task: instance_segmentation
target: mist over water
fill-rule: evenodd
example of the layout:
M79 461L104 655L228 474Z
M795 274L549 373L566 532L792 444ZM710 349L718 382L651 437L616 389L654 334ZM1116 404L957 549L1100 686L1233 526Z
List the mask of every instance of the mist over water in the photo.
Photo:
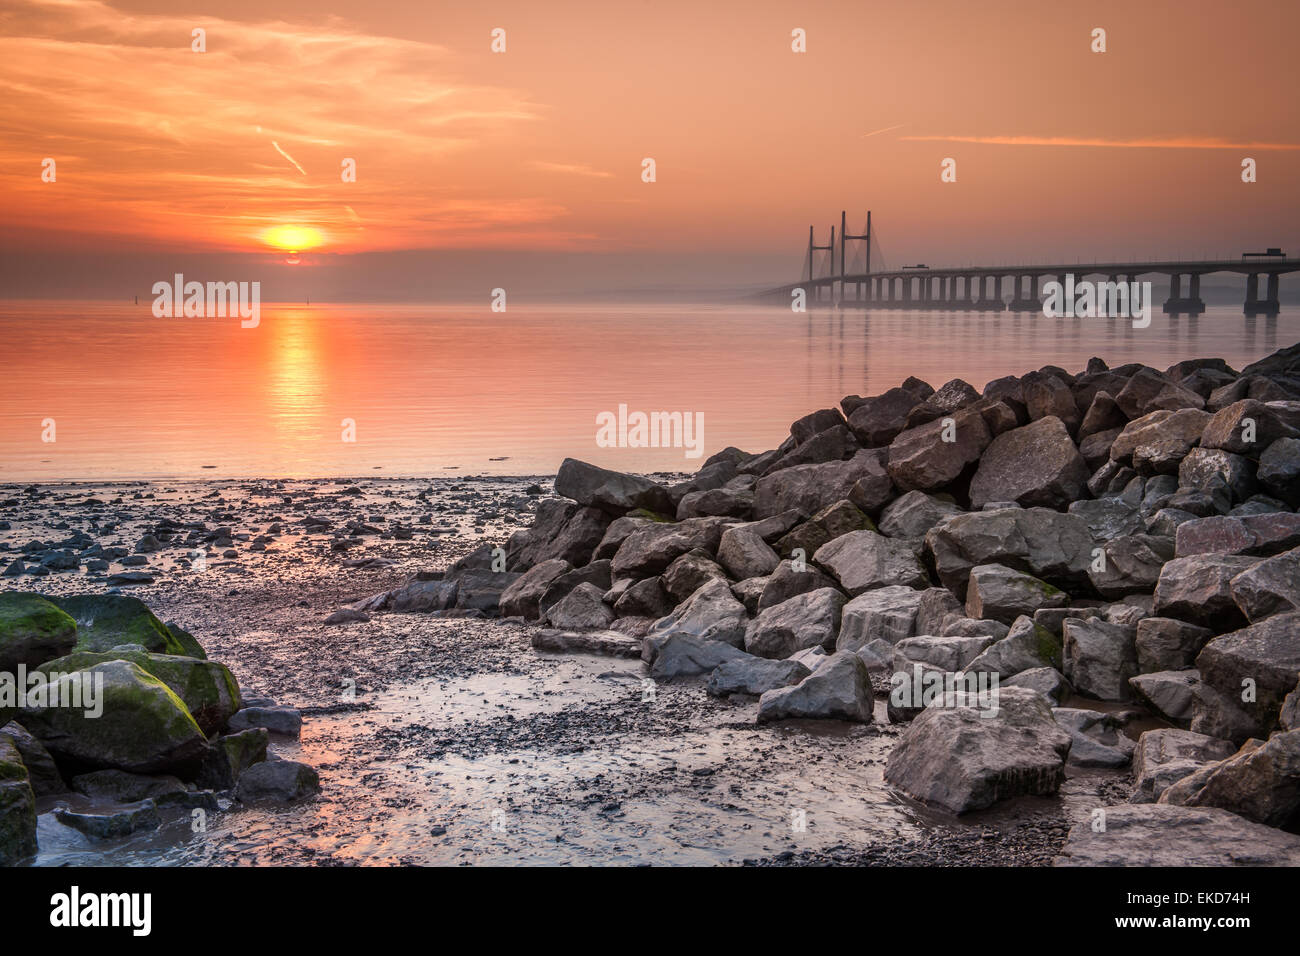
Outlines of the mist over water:
M138 478L396 476L552 473L567 455L626 471L693 471L703 462L679 448L598 447L596 415L619 411L703 413L703 457L731 444L756 453L781 443L792 420L850 394L877 394L915 374L935 386L959 376L978 388L993 378L1054 364L1076 372L1095 354L1113 365L1137 361L1162 369L1182 359L1216 355L1238 368L1300 339L1300 314L1245 320L1239 306L1212 307L1197 319L1153 314L1150 327L1135 330L1128 320L1048 319L1039 314L821 311L806 313L740 306L510 306L505 314L476 306L263 305L260 327L244 330L237 319L155 319L146 304L10 302L0 310L11 387L0 401L0 472L10 481ZM44 420L54 418L56 442L42 442ZM343 442L344 419L355 421L356 442Z

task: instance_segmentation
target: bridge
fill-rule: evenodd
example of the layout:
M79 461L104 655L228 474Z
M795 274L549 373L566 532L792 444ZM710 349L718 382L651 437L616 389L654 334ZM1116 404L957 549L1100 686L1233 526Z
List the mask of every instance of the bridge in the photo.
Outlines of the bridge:
M798 289L803 291L807 305L839 308L1041 312L1040 280L1055 280L1065 286L1069 275L1076 285L1090 276L1100 277L1097 281L1134 283L1147 274L1169 277L1170 295L1163 308L1165 314L1199 316L1206 308L1199 294L1202 275L1233 272L1247 277L1243 315L1274 317L1280 313L1279 276L1300 271L1300 258L1287 258L1278 250L1244 255L1239 259L945 267L934 268L921 264L893 269L871 269L873 243L871 214L868 210L864 233L847 234L847 213L842 211L838 245L833 225L828 245L818 245L810 225L803 280L759 293L761 300L789 304ZM829 253L829 267L817 270L818 252ZM849 264L848 242L862 243Z

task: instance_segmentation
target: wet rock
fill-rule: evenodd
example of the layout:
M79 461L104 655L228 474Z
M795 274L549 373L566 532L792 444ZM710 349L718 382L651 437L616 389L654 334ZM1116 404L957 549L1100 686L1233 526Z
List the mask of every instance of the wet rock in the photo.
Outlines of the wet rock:
M267 759L269 732L264 728L258 727L219 737L213 741L196 780L197 786L219 790L229 790L234 788L243 772L250 767Z
M842 608L848 599L836 588L825 588L795 596L782 603L763 610L747 627L744 640L745 650L751 654L766 658L785 658L808 647L821 646L829 650L834 647L839 633Z
M836 643L837 650L856 650L875 639L883 640L892 645L913 634L918 611L924 592L904 586L890 586L866 592L848 602L842 609L840 633Z
M1062 647L1058 638L1045 628L1036 624L1028 617L1021 617L1014 622L1006 636L996 641L967 666L967 671L998 673L1003 680L1029 670L1045 667L1062 668Z
M870 723L872 719L872 688L866 665L856 654L846 651L838 651L819 664L815 670L797 684L767 691L760 696L758 718L759 723L788 719L826 719Z
M981 415L972 409L962 409L948 416L899 434L889 446L888 474L900 491L932 491L939 490L954 482L975 464L993 439Z
M1133 767L1135 778L1134 792L1130 799L1134 803L1153 803L1171 786L1210 763L1224 759L1236 751L1231 741L1184 730L1163 728L1144 732L1139 738L1133 756Z
M780 561L777 552L772 549L754 528L728 528L722 535L717 553L719 563L734 577L739 580L769 575L775 570Z
M553 627L561 629L583 629L606 628L615 620L614 611L603 602L603 589L594 584L585 582L578 585L563 598L548 610L547 617Z
M1214 635L1211 630L1172 618L1148 617L1137 623L1135 643L1140 673L1184 670L1192 667L1199 651Z
M1002 687L1020 687L1029 689L1044 696L1051 704L1056 705L1073 692L1069 683L1059 671L1052 667L1037 667L1022 671L1003 682Z
M1105 541L1100 548L1100 554L1089 567L1089 575L1094 587L1103 597L1112 599L1153 592L1158 583L1165 564L1173 558L1175 550L1174 540L1168 537L1145 534L1131 534Z
M207 746L206 738L183 703L163 682L129 661L113 660L61 678L52 685L50 701L86 700L78 696L81 681L102 682L102 689L95 697L103 712L95 716L84 708L60 706L28 707L21 711L23 724L58 760L89 769L119 769L137 773L171 772L184 777L193 775Z
M710 580L668 615L658 620L647 634L646 643L648 647L655 647L672 635L683 635L706 641L721 642L738 648L742 646L748 620L744 607L734 596L725 582L718 580ZM645 658L650 663L653 655Z
M1267 731L1274 728L1284 698L1296 686L1296 677L1300 670L1300 612L1277 615L1234 632L1217 637L1206 644L1196 659L1196 665L1206 683L1226 696L1241 698L1245 687L1253 688L1255 700L1242 700L1239 706Z
M931 582L916 552L910 544L887 538L873 531L863 530L843 535L820 548L814 556L816 563L831 574L849 594L855 596L876 588L893 586L926 587Z
M240 803L279 802L293 802L318 794L321 790L318 772L307 764L286 760L272 760L254 764L240 776L235 794Z
M758 696L775 689L798 683L811 673L810 668L795 660L766 660L759 658L742 657L723 662L711 674L706 688L709 694L716 696L740 693Z
M1197 698L1196 688L1200 683L1200 673L1194 669L1173 671L1162 671L1140 674L1129 679L1129 683L1137 698L1155 713L1179 727L1189 728L1194 717Z
M99 840L123 837L135 832L156 829L161 825L161 817L154 800L144 800L136 805L116 810L110 813L85 813L63 808L56 809L55 817L59 822L80 832L93 839Z
M345 608L334 612L325 618L322 623L329 626L356 623L366 623L370 621L370 616L365 612L350 608Z
M1063 625L1065 674L1079 693L1099 700L1122 701L1132 697L1128 680L1138 672L1134 628L1110 623L1096 619L1085 620L1067 619Z
M531 621L541 618L540 602L547 589L562 575L573 569L566 559L552 558L533 565L503 591L499 600L499 608L502 615L508 617L517 616Z
M32 668L69 652L76 642L76 625L72 618L52 603L38 595L21 592L0 592L0 672L15 672L19 664Z
M1009 625L1022 615L1032 616L1041 607L1064 607L1068 602L1068 595L1035 577L998 564L986 564L971 568L966 600L966 614L974 618L991 618Z
M796 595L828 587L837 587L836 581L822 572L809 562L805 562L802 570L798 570L792 561L786 560L780 562L768 578L759 599L757 607L759 611L783 602Z
M230 719L228 726L231 733L237 733L251 729L259 728L288 737L298 738L301 734L302 718L300 711L288 706L263 706L245 707Z
M73 790L94 800L122 803L135 803L169 793L184 792L187 788L186 784L177 777L166 775L160 776L133 774L118 770L101 770L73 777L71 782Z
M1245 622L1245 618L1233 599L1230 584L1233 577L1257 563L1259 559L1225 554L1199 554L1168 561L1162 569L1155 590L1155 615L1163 617L1173 617L1218 630L1230 629Z
M1129 765L1135 747L1134 742L1123 734L1119 723L1113 715L1087 709L1056 707L1052 712L1059 725L1069 733L1072 741L1068 761L1070 765L1085 768L1119 768Z
M998 692L998 709L995 717L966 703L955 707L929 706L913 720L887 761L884 780L920 800L958 814L985 808L1013 796L1055 794L1064 780L1064 767L1072 738L1058 725L1045 698L1030 689L1001 687Z
M643 644L642 657L650 652L652 656L649 662L649 675L658 681L710 673L726 661L746 659L751 656L731 644L707 639L677 631L652 641L649 634Z
M603 594L612 587L613 577L610 560L594 561L583 567L575 568L560 575L547 587L538 603L540 614L544 620L551 610L578 586L585 583L593 584Z
M0 866L11 866L37 852L35 799L28 778L28 773L13 739L0 734Z
M1233 577L1229 583L1233 599L1249 621L1254 623L1276 614L1300 611L1300 547L1260 562Z
M983 453L970 487L971 508L982 508L986 502L1015 501L1023 507L1041 506L1055 508L1062 507L1082 496L1089 476L1087 465L1060 418L1049 416L996 436Z
M1300 837L1257 824L1224 810L1150 805L1105 808L1105 830L1094 829L1091 819L1075 824L1054 866L1110 866L1115 867L1186 866L1300 866Z
M37 798L65 792L67 787L52 757L46 748L17 721L11 720L0 726L0 737L6 737L12 741L25 768L32 791Z
M569 631L554 629L543 629L532 633L531 646L538 650L559 653L584 653L623 658L641 657L643 639L613 630Z
M608 470L567 457L561 464L555 480L556 493L581 505L598 508L617 517L638 507L664 514L676 513L666 489L647 479Z
M49 598L77 622L77 650L106 651L123 644L139 644L151 652L192 657L203 659L206 655L196 642L190 644L172 632L138 598L113 594L88 594Z

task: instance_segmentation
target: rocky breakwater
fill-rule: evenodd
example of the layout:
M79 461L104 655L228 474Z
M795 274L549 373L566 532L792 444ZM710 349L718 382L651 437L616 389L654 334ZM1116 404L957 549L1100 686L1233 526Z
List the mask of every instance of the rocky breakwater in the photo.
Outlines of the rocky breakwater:
M1111 368L1098 358L1076 373L1053 367L991 381L981 392L959 379L936 388L912 378L876 397L851 396L795 421L780 447L756 454L727 447L684 481L667 484L566 459L530 527L470 555L443 573L366 601L358 608L496 614L537 622L535 648L641 656L652 679L700 678L704 693L757 697L759 724L796 719L871 722L883 714L905 728L886 765L885 780L910 797L958 815L1026 794L1052 798L1072 766L1132 773L1130 804L1100 808L1116 826L1076 825L1058 863L1300 862L1300 451L1300 345L1236 371L1217 358L1185 361L1163 371L1137 364Z
M13 591L0 593L0 863L13 864L37 854L37 806L47 807L57 821L96 841L166 826L201 832L209 816L248 802L297 800L319 792L319 777L311 766L276 757L273 742L300 733L300 713L270 700L243 694L228 667L208 659L199 641L177 624L161 622L138 598L113 593L49 596Z

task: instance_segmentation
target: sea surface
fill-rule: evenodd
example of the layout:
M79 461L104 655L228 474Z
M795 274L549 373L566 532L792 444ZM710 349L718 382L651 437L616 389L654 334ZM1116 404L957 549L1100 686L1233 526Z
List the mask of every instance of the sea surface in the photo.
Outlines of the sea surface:
M728 444L757 452L781 443L792 420L850 394L876 395L914 374L937 386L957 376L980 388L991 379L1052 364L1077 372L1092 355L1112 363L1142 362L1161 369L1184 358L1220 356L1237 368L1300 339L1300 313L1246 320L1238 307L1215 307L1196 319L1153 315L1150 327L1136 330L1128 320L1048 319L1036 314L823 311L807 313L743 306L511 306L504 314L477 307L394 305L264 305L257 328L242 329L238 318L154 318L147 303L10 301L0 305L0 333L6 384L0 397L0 476L11 481L210 477L428 476L442 474L547 474L568 455L627 471L689 471ZM597 416L618 415L620 404L631 413L679 412L704 425L695 448L607 447L597 442Z

